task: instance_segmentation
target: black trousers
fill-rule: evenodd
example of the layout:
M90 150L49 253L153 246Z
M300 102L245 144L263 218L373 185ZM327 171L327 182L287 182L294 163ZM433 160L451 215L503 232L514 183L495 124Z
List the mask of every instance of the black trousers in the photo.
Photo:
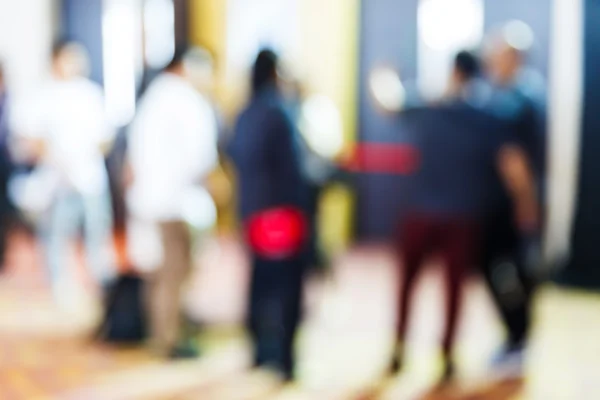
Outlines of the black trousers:
M531 322L531 305L535 284L533 276L527 271L522 250L522 239L514 222L514 214L509 206L488 214L485 218L483 236L484 242L482 252L482 271L489 290L505 326L508 332L508 346L514 346L524 343L527 338Z
M254 367L271 367L281 372L288 381L293 379L295 363L294 356L294 340L301 316L303 277L305 268L305 257L299 257L291 260L281 261L268 260L255 256L253 259L248 316L248 327L253 344L254 358Z

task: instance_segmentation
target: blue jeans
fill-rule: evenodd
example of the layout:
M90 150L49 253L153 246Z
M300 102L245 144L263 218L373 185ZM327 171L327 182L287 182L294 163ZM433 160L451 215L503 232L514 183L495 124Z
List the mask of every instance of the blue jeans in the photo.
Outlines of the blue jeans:
M64 276L68 268L68 254L69 246L76 240L83 228L87 264L97 282L103 284L110 280L114 275L114 253L112 245L112 214L109 196L108 192L93 196L85 196L73 191L62 191L57 197L50 212L47 229L45 236L47 260L49 270L53 284L72 277Z

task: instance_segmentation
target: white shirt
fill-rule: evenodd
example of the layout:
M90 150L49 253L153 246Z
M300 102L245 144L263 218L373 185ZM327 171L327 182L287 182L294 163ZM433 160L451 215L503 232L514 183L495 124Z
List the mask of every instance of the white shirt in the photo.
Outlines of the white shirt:
M217 143L217 127L215 115L208 101L196 91L194 87L184 79L172 74L165 73L154 80L141 102L138 113L129 133L129 158L134 180L127 196L130 210L135 216L147 221L160 222L184 219L188 201L201 188L197 185L215 166L218 160Z
M84 77L66 81L52 81L46 84L33 99L23 105L21 112L17 114L14 123L17 134L29 139L41 139L47 145L47 152L41 162L42 167L51 170L56 174L59 186L69 188L85 195L97 195L107 190L108 180L101 146L113 138L114 130L110 128L106 118L102 88Z

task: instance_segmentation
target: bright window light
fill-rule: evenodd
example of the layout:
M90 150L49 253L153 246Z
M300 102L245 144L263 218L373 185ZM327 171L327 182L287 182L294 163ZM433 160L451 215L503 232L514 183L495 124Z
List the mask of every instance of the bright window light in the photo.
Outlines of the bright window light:
M419 34L418 57L418 78L419 86L425 97L434 98L441 96L446 89L453 58L458 51L477 47L483 38L484 32L484 7L483 0L420 0L418 12L418 30Z
M404 86L398 73L391 68L385 67L376 67L371 73L369 77L369 87L372 95L378 105L388 112L400 111L403 107L406 99L406 92Z
M227 54L228 62L234 70L245 70L251 65L259 50L263 47L270 47L284 57L292 57L296 54L299 45L298 28L298 9L301 0L262 0L258 1L238 0L227 0L228 21L227 28Z
M340 153L344 144L342 120L339 111L334 103L329 97L321 95L313 95L304 102L301 112L301 127L302 133L311 149L320 156L326 158L332 158Z
M454 49L458 47L476 44L481 38L481 32L483 29L483 5L481 0L421 0L418 13L419 33L424 43L429 47L436 50L445 50L449 48Z
M509 46L521 51L526 51L530 49L533 45L535 39L533 31L530 26L523 22L524 21L515 20L506 24L504 28L503 33L505 39Z
M138 21L139 3L135 0L104 0L103 29L103 47L104 69L105 100L108 117L115 127L126 126L134 118L136 103L136 81L138 45Z

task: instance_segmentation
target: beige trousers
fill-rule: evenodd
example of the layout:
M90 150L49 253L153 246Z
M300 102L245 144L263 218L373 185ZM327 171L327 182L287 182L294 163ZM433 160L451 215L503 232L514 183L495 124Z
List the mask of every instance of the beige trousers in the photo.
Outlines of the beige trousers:
M148 282L148 301L150 337L152 348L160 355L167 355L177 344L180 339L181 319L181 306L182 290L186 280L192 268L191 241L191 236L185 222L165 222L160 225L161 236L163 247L163 262L159 269L150 276Z

